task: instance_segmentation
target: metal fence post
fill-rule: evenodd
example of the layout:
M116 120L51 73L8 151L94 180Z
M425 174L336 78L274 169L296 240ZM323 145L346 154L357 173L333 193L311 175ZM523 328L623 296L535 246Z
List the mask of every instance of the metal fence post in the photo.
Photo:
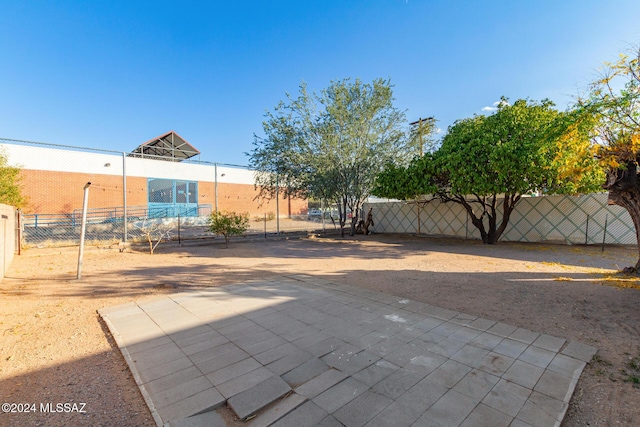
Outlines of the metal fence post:
M127 185L126 180L127 182L126 169L126 153L124 152L122 153L123 165L123 229L124 227L123 234L123 242L126 243L128 238L127 231L128 233L127 208Z
M214 184L215 202L215 210L216 214L218 211L218 178L217 163L215 163L214 165L214 169L215 179Z
M17 218L16 225L16 239L17 255L21 255L22 233L22 222L23 220L22 215L22 211L23 210L19 209L16 212L16 220Z
M465 211L465 240L468 240L468 229L469 215L468 211Z
M326 234L326 229L325 212L326 208L324 199L321 199L321 214L322 228L323 234Z
M587 214L586 226L585 235L585 245L589 244L588 243L588 239L589 221L589 215Z
M606 237L607 228L608 218L608 214L606 214L605 219L604 229L602 245L601 251L604 252Z
M276 174L276 230L277 228L276 233L279 237L280 233L280 229L279 212L279 188L278 177Z
M8 265L9 252L7 249L7 245L5 244L7 236L7 225L9 222L9 216L2 214L0 217L2 220L2 229L3 239L2 243L4 247L2 253L3 251L3 258L0 262L2 262L2 265L0 269L0 277L4 277L5 269Z
M92 182L87 182L84 187L84 194L83 203L82 218L81 231L79 251L77 271L77 279L81 279L82 259L83 255L84 243L86 228L86 220L88 200L89 188Z

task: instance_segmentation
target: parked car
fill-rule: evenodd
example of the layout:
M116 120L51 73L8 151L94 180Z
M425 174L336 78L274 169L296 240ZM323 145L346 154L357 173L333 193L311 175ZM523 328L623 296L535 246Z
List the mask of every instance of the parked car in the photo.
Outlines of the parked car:
M338 210L335 209L330 211L329 210L325 211L325 218L329 218L332 217L335 219L339 219L339 214Z

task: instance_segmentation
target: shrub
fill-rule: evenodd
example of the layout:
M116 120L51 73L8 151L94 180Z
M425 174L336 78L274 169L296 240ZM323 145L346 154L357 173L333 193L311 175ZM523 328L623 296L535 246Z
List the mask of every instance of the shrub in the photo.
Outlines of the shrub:
M225 244L228 249L229 238L234 235L242 235L249 227L249 217L248 213L240 213L224 211L218 211L211 214L208 221L209 225L209 230L214 233L223 235L225 239Z

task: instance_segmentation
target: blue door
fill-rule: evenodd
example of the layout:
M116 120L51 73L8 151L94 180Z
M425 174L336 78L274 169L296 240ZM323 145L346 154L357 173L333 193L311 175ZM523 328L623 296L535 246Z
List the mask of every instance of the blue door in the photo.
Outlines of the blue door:
M197 182L165 179L158 179L150 178L148 181L148 195L149 217L159 217L198 216L197 191Z

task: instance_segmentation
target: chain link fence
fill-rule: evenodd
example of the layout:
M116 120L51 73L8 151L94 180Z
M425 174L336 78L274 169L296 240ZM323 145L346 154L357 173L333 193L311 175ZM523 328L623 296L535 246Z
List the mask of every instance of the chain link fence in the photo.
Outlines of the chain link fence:
M527 197L520 200L511 215L509 223L500 241L531 242L557 242L567 244L636 244L637 240L633 223L627 211L622 207L608 204L607 194L590 194L577 196L555 196ZM384 202L369 204L374 210L375 232L382 233L404 233L454 237L469 239L481 239L479 231L472 224L465 209L461 205L454 203L442 203L435 200L425 204L398 202Z
M21 186L27 199L27 204L19 216L19 237L22 247L75 245L79 244L84 198L84 187L90 182L88 193L85 240L88 244L129 242L145 240L150 228L161 228L169 231L168 235L177 240L211 238L215 237L208 229L208 217L214 211L229 211L247 214L250 218L250 228L246 234L266 236L321 230L323 225L318 218L308 214L306 201L283 198L276 200L261 198L255 188L253 172L245 166L210 162L191 159L174 159L148 154L128 153L97 149L5 139L0 138L0 151L8 157L9 164L21 168Z
M247 212L250 218L249 235L273 236L288 233L337 230L337 226L317 209L308 211L306 201L286 199L273 200L261 199L254 187L253 172L242 166L208 162L190 159L177 161L147 154L142 159L139 154L4 139L0 139L0 149L8 158L10 164L21 168L21 185L29 202L18 219L19 241L25 246L75 245L79 243L82 220L83 189L90 181L85 239L89 243L113 243L145 240L149 229L161 224L173 240L213 238L207 227L208 216L215 211ZM501 240L530 242L553 241L571 244L636 244L634 226L627 212L621 206L608 206L606 193L580 196L552 196L523 198L517 205ZM408 233L476 239L480 238L479 232L472 225L465 210L457 204L434 201L426 204L415 204L400 202L376 203L364 207L363 213L373 206L375 224L374 231L380 233Z

